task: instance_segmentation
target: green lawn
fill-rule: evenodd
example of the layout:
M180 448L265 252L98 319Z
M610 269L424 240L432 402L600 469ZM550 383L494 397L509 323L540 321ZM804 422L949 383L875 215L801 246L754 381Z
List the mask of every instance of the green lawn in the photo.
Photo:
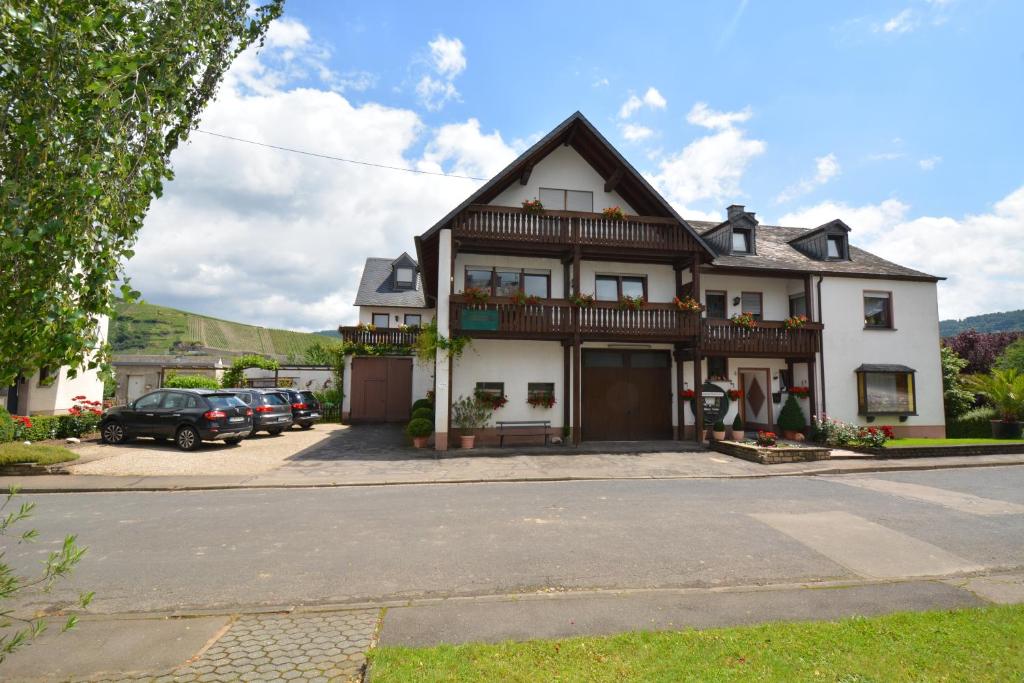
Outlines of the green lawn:
M884 446L888 448L915 447L934 446L957 445L980 445L997 444L1001 445L1014 444L1024 444L1024 440L995 439L991 438L954 438L950 439L928 438L902 438L888 441Z
M47 465L71 461L78 459L78 455L67 449L60 446L40 444L25 445L21 443L2 443L0 447L0 465L6 465L20 463L38 463L42 465Z
M372 680L377 683L433 681L574 681L841 681L847 683L903 681L1021 681L1024 670L1024 605L954 611L898 614L874 618L854 618L838 622L788 623L700 631L631 633L609 637L584 637L553 641L447 646L420 649L383 647L370 652Z

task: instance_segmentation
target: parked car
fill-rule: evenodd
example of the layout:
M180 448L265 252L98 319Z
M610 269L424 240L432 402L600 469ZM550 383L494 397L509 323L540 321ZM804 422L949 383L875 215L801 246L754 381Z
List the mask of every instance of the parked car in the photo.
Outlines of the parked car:
M252 429L253 411L235 395L224 391L200 389L160 389L147 394L128 404L107 409L101 418L100 431L102 442L109 444L123 444L137 437L153 437L159 439L174 439L175 444L182 450L194 450L203 441L222 440L232 445L240 442Z
M322 419L321 406L312 391L299 390L292 388L277 388L273 390L281 394L291 405L293 422L303 429L310 429L314 424Z
M292 407L279 391L253 388L251 389L232 389L226 390L238 397L253 410L253 422L250 437L261 430L273 435L277 435L292 426L293 418Z

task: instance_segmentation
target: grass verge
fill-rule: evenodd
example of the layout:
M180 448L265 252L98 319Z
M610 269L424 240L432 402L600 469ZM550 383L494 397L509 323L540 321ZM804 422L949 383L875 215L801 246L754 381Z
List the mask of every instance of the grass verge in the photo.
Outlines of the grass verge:
M885 447L890 448L917 447L944 446L961 445L993 445L1024 444L1024 440L981 438L903 438L887 441Z
M610 637L582 637L560 640L517 643L450 645L427 648L382 647L369 652L373 683L424 681L798 681L842 681L848 683L903 681L1018 681L1024 668L1024 605L962 610L896 614L870 618L854 618L836 622L782 623L701 631L629 633Z
M2 443L0 447L0 466L22 463L37 463L41 465L47 465L76 460L79 456L71 451L60 446L41 444L24 445L23 443Z

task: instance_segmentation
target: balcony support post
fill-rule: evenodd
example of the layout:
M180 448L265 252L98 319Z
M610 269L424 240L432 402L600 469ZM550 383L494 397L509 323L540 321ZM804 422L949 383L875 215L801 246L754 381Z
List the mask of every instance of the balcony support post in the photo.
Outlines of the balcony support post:
M702 368L702 358L704 327L701 323L697 331L697 336L693 356L694 370L693 374L694 380L694 393L695 441L699 444L703 444L704 428L703 401L702 392L703 383ZM704 298L700 280L701 257L699 252L693 252L691 265L692 285L692 294L699 302Z
M573 331L573 362L572 375L573 393L572 400L573 422L573 445L579 445L581 441L581 337L580 333L581 321L581 309L575 305L572 309ZM581 248L578 238L578 220L572 220L571 225L573 233L573 260L572 264L573 278L573 294L578 297L581 293Z
M808 382L809 394L809 408L812 419L817 415L817 397L816 366L815 359L812 355L807 361Z
M450 358L446 350L438 348L436 352L434 373L435 395L435 450L445 452L448 448L448 439L450 428L452 367ZM453 285L452 274L453 254L452 229L442 229L439 234L438 274L436 310L437 333L446 337L451 337L450 314L451 310L450 299Z
M677 409L677 427L676 438L681 441L685 439L685 405L681 395L685 382L684 368L685 358L685 353L682 346L678 344L675 347L673 355L676 365L676 393L673 399L676 403Z

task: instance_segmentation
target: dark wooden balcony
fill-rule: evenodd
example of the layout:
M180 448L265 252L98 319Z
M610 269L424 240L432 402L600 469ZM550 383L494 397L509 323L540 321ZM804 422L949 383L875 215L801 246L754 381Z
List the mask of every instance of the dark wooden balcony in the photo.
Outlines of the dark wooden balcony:
M752 330L740 327L725 319L703 319L703 326L702 350L705 355L718 355L764 357L812 357L820 348L822 324L809 322L799 329L786 329L784 323L779 321L759 321Z
M343 341L373 345L411 346L415 344L419 330L413 329L404 330L396 328L369 328L362 326L343 326L338 328Z
M484 205L472 205L463 212L455 224L453 236L464 245L479 244L495 247L519 244L533 248L546 247L548 251L563 250L578 244L590 252L610 249L640 251L665 254L693 251L699 249L692 237L674 219L648 216L627 216L622 220L609 219L602 214L562 211L527 212L519 208Z

